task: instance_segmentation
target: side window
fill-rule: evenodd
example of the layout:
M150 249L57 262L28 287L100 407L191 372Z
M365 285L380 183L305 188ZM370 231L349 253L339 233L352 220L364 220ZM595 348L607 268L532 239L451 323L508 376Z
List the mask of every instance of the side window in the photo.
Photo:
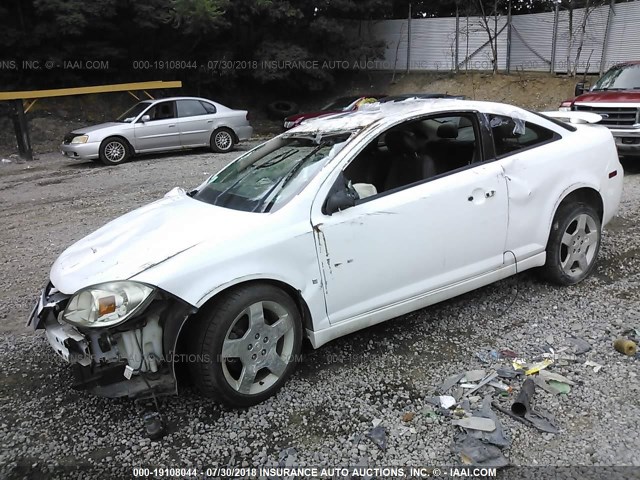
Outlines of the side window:
M180 100L177 102L178 112L178 117L182 118L187 117L203 115L208 114L205 108L201 102L197 100Z
M152 121L157 120L170 119L175 118L175 102L171 101L169 102L162 102L155 105L148 110L146 114L150 116Z
M521 120L515 120L511 117L498 115L490 115L489 117L495 146L496 156L499 157L511 154L520 150L526 149L552 141L559 138L555 132L535 124Z
M359 153L343 172L346 180L351 182L359 196L360 200L398 189L467 167L481 160L477 121L474 114L453 114L449 113L445 116L432 116L404 123L391 128L376 138Z
M215 106L214 105L207 102L200 101L201 104L205 110L207 114L215 114L217 111Z

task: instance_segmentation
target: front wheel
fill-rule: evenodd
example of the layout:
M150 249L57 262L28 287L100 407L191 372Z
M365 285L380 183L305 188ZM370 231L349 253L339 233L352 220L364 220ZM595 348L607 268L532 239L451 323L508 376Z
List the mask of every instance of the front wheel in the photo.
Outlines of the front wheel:
M219 153L226 153L232 150L234 146L235 141L233 133L229 129L225 128L219 128L213 132L210 141L210 146L213 151Z
M102 142L99 151L99 159L106 165L117 165L126 162L130 155L130 151L128 143L124 139L117 137L109 137Z
M555 216L547 246L547 258L543 270L546 277L552 282L563 285L572 285L578 283L587 277L594 268L599 250L601 239L601 221L596 211L588 204L573 202L560 206Z
M270 285L260 284L240 288L225 294L200 313L192 330L191 343L195 361L189 363L191 375L200 392L233 407L247 407L259 403L272 396L285 382L295 368L301 350L302 332L300 314L294 301L283 291Z

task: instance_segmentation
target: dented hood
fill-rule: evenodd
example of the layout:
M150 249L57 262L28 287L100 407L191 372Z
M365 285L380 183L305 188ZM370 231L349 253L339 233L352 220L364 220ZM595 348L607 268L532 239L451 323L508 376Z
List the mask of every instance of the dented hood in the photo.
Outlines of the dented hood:
M203 242L210 244L212 248L241 236L265 221L268 215L244 212L218 207L193 199L180 191L172 191L165 198L133 211L108 223L93 233L75 243L61 254L52 266L50 277L54 286L64 293L71 294L82 288L104 282L128 279L154 266L174 258Z

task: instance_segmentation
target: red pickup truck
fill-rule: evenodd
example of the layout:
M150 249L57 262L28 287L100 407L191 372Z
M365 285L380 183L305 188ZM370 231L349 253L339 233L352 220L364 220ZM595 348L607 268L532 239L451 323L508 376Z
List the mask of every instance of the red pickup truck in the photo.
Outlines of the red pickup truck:
M575 98L561 102L560 111L583 111L596 113L603 117L600 123L608 127L614 136L619 155L627 157L640 157L640 61L621 63L611 68L598 79L590 88L583 83L578 83L575 88Z

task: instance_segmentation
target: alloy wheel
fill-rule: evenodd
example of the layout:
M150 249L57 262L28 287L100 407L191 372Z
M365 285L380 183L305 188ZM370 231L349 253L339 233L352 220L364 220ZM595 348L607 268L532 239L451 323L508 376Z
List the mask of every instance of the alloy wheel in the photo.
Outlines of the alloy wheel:
M274 385L284 373L293 353L295 343L294 320L283 306L273 301L261 301L253 304L246 308L235 318L225 336L220 359L225 380L237 392L247 395L254 395L264 391Z
M574 218L568 225L561 239L560 260L561 267L564 273L571 277L578 277L588 270L595 258L599 241L599 234L595 220L590 216L582 212Z

